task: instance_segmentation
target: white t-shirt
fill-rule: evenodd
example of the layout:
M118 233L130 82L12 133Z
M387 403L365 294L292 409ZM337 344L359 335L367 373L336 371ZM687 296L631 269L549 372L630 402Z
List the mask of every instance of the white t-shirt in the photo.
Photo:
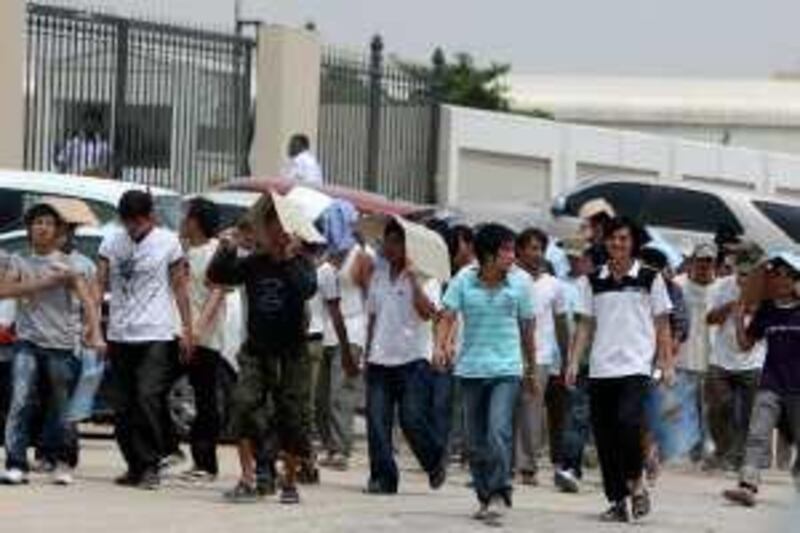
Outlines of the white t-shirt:
M719 326L713 328L712 334L714 338L710 360L710 364L731 371L757 370L762 368L766 354L766 347L763 341L756 343L751 350L746 352L741 350L736 335L735 317L730 313L726 322ZM711 309L714 310L736 301L740 298L740 289L735 276L729 276L716 281L711 296Z
M577 314L596 318L596 325L590 358L590 378L611 378L638 375L651 375L657 345L654 318L669 313L673 306L662 276L635 261L628 273L619 280L614 280L606 264L597 273L580 281L581 297L576 310Z
M374 329L371 350L367 363L385 366L399 366L422 359L431 360L433 351L433 324L429 321L423 321L416 311L413 302L413 291L410 280L405 274L392 281L390 278L388 265L383 263L376 270L370 285L367 307L368 313L374 316ZM441 303L441 286L437 280L431 278L420 282L423 290L432 303L438 308Z
M360 251L359 247L354 247L347 256L339 270L329 262L325 262L318 270L318 289L323 303L338 299L341 312L344 317L349 343L364 348L366 341L366 304L363 290L353 281L352 269ZM338 346L339 342L330 315L324 305L324 327L323 346L328 347Z
M149 342L174 340L177 328L174 299L170 281L170 268L185 257L177 234L165 229L155 227L141 242L134 242L124 230L115 231L104 239L99 250L99 256L109 262L109 280L111 296L109 308L108 339L114 342Z
M315 157L308 151L304 151L292 158L284 171L284 176L302 183L320 185L323 183L323 177L320 165Z
M707 322L707 315L712 310L711 301L714 290L715 282L704 286L689 279L686 275L678 276L674 281L682 290L689 317L689 324L688 339L680 346L677 366L682 369L697 372L707 372L711 350L711 329Z
M206 274L208 267L216 252L219 244L216 239L211 239L206 244L195 247L189 247L186 254L190 269L190 283L189 287L191 308L193 320L197 321L200 317L204 307L211 293L207 280ZM199 346L222 353L225 343L226 308L227 304L224 300L215 318L206 331L196 332Z
M535 313L536 326L535 330L536 340L536 357L538 365L546 365L551 367L551 371L555 371L561 356L557 338L554 315L561 315L567 312L566 302L562 282L550 274L545 273L534 280L531 286L533 300L535 308Z

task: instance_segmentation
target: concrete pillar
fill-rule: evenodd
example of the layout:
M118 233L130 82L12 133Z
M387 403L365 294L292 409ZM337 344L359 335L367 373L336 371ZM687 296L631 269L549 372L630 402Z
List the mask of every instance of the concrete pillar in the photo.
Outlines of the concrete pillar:
M1 0L0 5L0 71L0 115L3 119L4 126L0 129L0 168L21 169L23 165L24 119L24 70L26 33L25 32L25 0Z
M312 146L316 146L320 93L321 46L317 36L314 32L277 26L266 26L259 31L257 58L257 82L255 135L251 153L251 160L254 177L273 177L279 174L287 159L286 150L290 136L295 133L305 133L311 140Z

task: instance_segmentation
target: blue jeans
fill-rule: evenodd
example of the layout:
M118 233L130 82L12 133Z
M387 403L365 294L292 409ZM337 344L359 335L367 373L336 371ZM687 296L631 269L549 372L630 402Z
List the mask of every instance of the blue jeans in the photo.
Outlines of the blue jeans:
M461 379L461 388L464 405L471 474L478 500L483 503L488 503L493 496L511 490L512 482L511 472L514 440L514 415L520 391L520 379L516 377L498 377L481 379Z
M432 475L441 467L444 451L444 440L435 433L431 413L431 370L428 361L420 360L402 366L390 367L369 364L366 373L367 395L366 413L370 467L370 485L386 492L396 492L399 481L399 474L395 460L392 438L395 415L399 411L400 426L415 456L425 471Z
M561 444L560 467L565 470L572 470L578 478L582 477L582 468L584 449L590 437L591 430L590 419L590 404L588 388L588 377L583 374L578 377L575 387L568 389L568 403L564 431Z
M44 383L46 392L46 401L42 403L45 410L44 426L46 429L44 437L48 447L48 456L56 462L70 464L72 431L67 416L71 392L80 370L80 363L71 351L46 349L27 342L20 342L15 352L12 369L12 395L5 433L6 455L6 468L28 471L27 449L31 440L30 423L39 383Z
M434 431L440 438L449 451L450 446L451 428L453 423L454 413L453 397L455 379L450 371L443 372L432 370L431 376L432 386L432 405L432 420Z

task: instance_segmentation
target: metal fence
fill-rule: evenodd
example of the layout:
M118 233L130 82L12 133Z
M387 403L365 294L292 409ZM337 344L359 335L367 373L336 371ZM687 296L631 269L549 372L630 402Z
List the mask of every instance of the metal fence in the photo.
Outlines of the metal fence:
M431 76L420 76L393 62L384 62L382 40L377 36L372 42L368 56L329 49L324 52L321 73L321 98L318 139L318 152L328 181L335 183L382 193L390 197L422 202L434 202L438 131L438 101L434 69Z
M251 112L251 58L254 48L253 40L236 36L99 14L92 14L56 6L28 4L24 160L27 169L101 175L174 188L184 192L198 191L219 178L247 173Z

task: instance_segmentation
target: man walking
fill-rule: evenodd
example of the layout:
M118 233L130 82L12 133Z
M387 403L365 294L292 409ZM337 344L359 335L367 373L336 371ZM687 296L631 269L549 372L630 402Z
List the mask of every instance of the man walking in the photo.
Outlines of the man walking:
M357 216L351 205L340 202L332 207L326 218L330 225L338 227L340 231L326 231L328 247L328 257L318 270L318 287L324 306L324 333L323 338L324 352L316 396L316 409L317 425L327 456L319 464L338 470L347 470L352 447L354 415L357 401L361 359L366 341L367 322L365 300L367 284L361 275L365 262L372 263L368 255L354 237L352 228Z
M547 235L537 229L527 229L516 237L516 253L518 265L533 278L531 297L536 311L535 322L537 367L536 374L539 379L537 391L546 391L550 375L562 376L561 354L567 354L568 336L566 306L561 282L546 271L544 255L548 241ZM544 445L546 417L544 394L533 395L523 389L520 396L515 418L516 468L523 485L537 486L538 460Z
M163 425L166 393L172 382L172 363L169 355L178 329L174 310L176 305L180 316L183 361L189 363L193 354L192 342L194 335L188 286L187 263L177 234L156 225L152 196L146 191L132 190L125 193L119 201L118 214L124 228L106 237L99 249L98 285L102 291L107 285L110 290L108 333L114 400L116 439L127 465L127 471L116 480L116 484L154 490L160 486L159 463L167 451L167 439Z
M440 297L440 284L433 278L423 282L410 264L406 255L405 231L397 221L391 220L384 230L383 257L376 269L370 285L367 308L369 317L366 360L367 410L367 426L370 466L370 477L365 491L370 494L394 494L398 491L399 473L394 457L393 434L395 412L399 413L400 426L415 456L429 477L430 487L435 490L442 486L446 477L444 438L434 432L430 408L431 402L431 370L429 361L433 353L433 321L437 314Z
M646 268L637 260L644 238L643 231L625 217L612 220L607 226L606 243L609 261L582 282L582 296L578 308L579 322L569 364L567 383L574 384L582 354L589 347L592 336L590 362L590 398L591 418L602 471L605 494L612 506L601 517L604 521L627 522L630 518L627 500L631 498L631 513L636 520L651 512L651 502L643 482L644 453L642 443L644 431L644 405L656 354L656 363L669 383L674 377L671 359L671 341L669 323L669 313L672 307L663 278L656 271Z
M27 449L33 437L30 433L31 411L41 384L45 384L46 396L38 403L44 407L44 426L47 430L48 457L54 462L53 482L62 485L72 484L71 461L72 452L71 429L68 414L71 391L80 371L77 349L85 328L87 346L98 349L104 349L97 308L82 274L73 274L81 267L60 250L67 229L64 217L56 208L46 203L35 205L26 212L25 221L31 248L28 256L11 261L9 272L5 273L7 296L29 296L19 300L16 324L18 341L13 360L12 379L13 386L5 436L6 456L6 471L3 477L5 483L15 485L26 483L28 470ZM75 317L81 308L86 312L85 322ZM70 273L62 277L57 271Z
M712 292L707 320L710 326L714 327L714 339L706 387L706 399L708 406L709 430L715 446L713 455L706 460L705 469L719 469L734 471L741 469L745 454L745 444L764 360L766 347L763 342L755 342L745 350L737 340L735 310L740 307L748 322L752 319L755 308L752 302L746 302L743 290L757 274L756 268L763 257L763 251L754 243L739 244L733 260L735 274L718 280Z
M225 338L225 291L223 287L210 283L206 275L208 267L218 248L219 243L215 237L219 223L219 209L214 203L202 198L196 198L189 202L181 230L186 246L186 253L189 269L189 291L192 316L195 322L192 329L195 333L194 352L186 367L194 394L197 414L192 424L190 437L193 467L182 476L189 481L214 481L219 471L216 448L221 425L217 386L220 367L223 363L222 354Z
M478 231L474 242L479 265L466 268L452 280L444 297L445 309L437 336L436 363L444 368L452 363L454 355L450 339L458 317L463 319L463 340L454 374L460 378L465 412L471 475L479 505L475 519L494 522L500 515L490 507L498 502L508 507L512 506L512 466L514 414L518 402L520 386L523 382L531 396L539 395L535 345L534 318L535 310L531 296L532 280L523 270L514 267L514 233L502 226L489 223Z
M800 282L800 256L794 253L784 252L772 255L767 265L766 300L760 304L751 322L747 325L744 307L738 305L735 314L737 339L744 351L751 348L760 340L765 340L767 348L765 363L753 411L738 488L725 491L724 495L727 500L748 507L754 507L760 483L760 469L764 457L769 454L773 433L783 413L786 417L795 446L800 443L800 358L797 353L800 342L800 294L797 287ZM800 493L800 461L796 461L792 474L796 488Z

